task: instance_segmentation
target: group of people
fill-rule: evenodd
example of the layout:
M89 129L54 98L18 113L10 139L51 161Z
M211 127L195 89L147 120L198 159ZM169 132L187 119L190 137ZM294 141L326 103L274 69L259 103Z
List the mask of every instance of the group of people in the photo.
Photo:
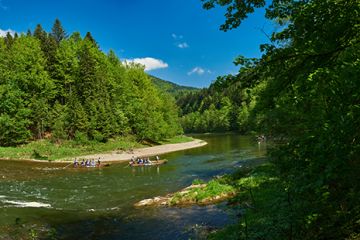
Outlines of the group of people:
M129 163L131 165L137 164L150 165L154 163L150 160L150 158L149 157L139 158L140 157L136 158L135 158L133 155ZM155 158L156 162L160 160L159 156L156 156Z
M265 142L266 140L266 136L264 135L259 135L258 137L257 135L257 140L260 145L261 142Z
M93 159L82 159L80 163L75 157L75 159L73 165L75 168L78 167L99 167L101 165L100 156L97 160Z

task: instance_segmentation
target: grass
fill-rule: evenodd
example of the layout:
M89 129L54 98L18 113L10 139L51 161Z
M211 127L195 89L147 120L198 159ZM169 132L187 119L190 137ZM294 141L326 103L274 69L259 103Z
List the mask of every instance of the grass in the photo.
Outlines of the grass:
M90 141L81 144L75 141L64 141L59 144L53 143L49 140L42 140L31 142L27 144L15 147L0 147L0 158L21 159L55 160L70 158L77 156L105 152L113 151L120 150L118 151L125 150L142 147L144 146L138 143L137 143L134 136L128 136L124 137L120 137L113 139L111 139L105 143Z
M284 187L276 176L277 174L273 165L269 162L254 169L235 173L230 177L235 185L237 190L237 194L229 203L230 207L237 209L240 213L240 217L237 224L228 226L211 234L208 239L265 239L287 239L287 229L289 229L289 212L291 212L287 201L287 195Z
M221 200L235 193L234 187L228 184L221 179L214 179L208 182L205 186L199 184L203 184L203 181L196 179L193 183L194 185L198 185L198 187L195 187L186 192L181 192L175 193L173 197L170 200L170 205L175 205L190 204L195 203L204 204L213 203Z
M85 141L79 142L72 140L62 141L60 144L51 142L50 140L39 140L15 147L0 147L0 158L15 159L26 159L49 160L51 161L63 159L69 159L77 156L100 153L115 151L124 151L136 148L146 147L147 146L136 141L136 136L124 136L111 139L105 143L94 141ZM181 135L182 136L176 136L159 142L162 144L187 142L194 140L192 138Z
M159 141L160 144L170 144L181 143L190 142L194 140L192 137L190 137L183 135L178 135L180 136L176 136L172 138Z

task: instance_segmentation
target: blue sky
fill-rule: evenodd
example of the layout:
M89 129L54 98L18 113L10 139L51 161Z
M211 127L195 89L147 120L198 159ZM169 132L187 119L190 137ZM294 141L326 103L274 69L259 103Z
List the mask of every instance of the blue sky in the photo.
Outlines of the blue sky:
M49 32L55 18L59 18L68 34L78 30L84 36L89 30L100 45L102 50L107 52L112 48L120 58L140 62L146 64L148 73L153 75L182 85L200 87L207 87L217 76L237 72L238 68L232 63L236 56L260 57L259 45L268 41L262 29L269 33L274 29L273 24L264 18L264 10L258 10L244 22L240 28L226 32L219 31L219 27L224 21L225 8L217 8L209 11L203 10L201 0L64 0L60 1L40 0L0 0L0 31L12 30L21 33L34 28L39 23Z

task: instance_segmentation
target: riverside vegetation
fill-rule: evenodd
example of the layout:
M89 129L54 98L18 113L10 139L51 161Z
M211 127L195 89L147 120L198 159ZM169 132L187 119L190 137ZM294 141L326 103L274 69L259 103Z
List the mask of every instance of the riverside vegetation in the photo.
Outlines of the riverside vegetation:
M186 132L211 132L233 130L244 132L255 132L266 135L276 143L268 155L270 163L254 170L246 175L235 175L245 190L238 186L238 193L233 202L234 206L242 205L239 223L209 237L216 239L360 239L360 233L360 120L360 18L360 5L358 0L275 0L271 1L257 0L203 0L205 10L220 7L226 7L226 20L220 30L227 31L236 28L252 13L259 8L265 8L267 18L271 20L278 26L276 31L266 35L270 41L260 46L263 55L257 59L251 59L240 56L233 61L240 69L238 74L219 77L209 88L180 97L177 101L182 113L181 122Z
M209 238L222 239L360 239L360 92L360 5L358 0L202 0L206 9L222 6L226 8L226 20L220 30L227 31L238 27L247 16L259 8L266 8L266 17L279 26L275 32L268 34L269 42L260 46L263 53L259 59L250 59L240 56L233 61L240 68L238 74L220 77L207 89L176 97L181 110L181 123L186 132L210 132L236 130L243 133L252 131L264 134L274 140L276 144L269 154L269 163L249 171L233 173L231 182L237 193L230 205L240 209L239 223L214 233ZM33 139L48 138L57 143L67 139L88 139L102 142L120 135L135 134L136 138L157 140L175 135L181 131L174 103L156 89L140 66L131 64L122 64L112 51L106 56L89 33L84 39L76 33L67 38L58 20L51 34L45 33L40 26L31 34L0 39L0 142L2 146L18 145Z
M138 146L140 141L154 142L171 138L183 132L178 120L178 111L173 97L155 87L150 77L144 71L144 67L137 64L121 62L112 50L106 55L101 50L89 31L83 39L77 31L68 36L57 18L50 33L45 32L39 24L33 33L12 36L8 33L6 37L0 39L0 146L9 147L24 146L19 148L0 148L0 156L17 156L16 152L31 148L35 149L33 155L41 158L44 154L40 152L46 147L50 152L56 149L57 153L47 159L51 159L81 153L91 153L95 146L101 150L107 150L112 147L123 148ZM29 153L24 154L28 157Z

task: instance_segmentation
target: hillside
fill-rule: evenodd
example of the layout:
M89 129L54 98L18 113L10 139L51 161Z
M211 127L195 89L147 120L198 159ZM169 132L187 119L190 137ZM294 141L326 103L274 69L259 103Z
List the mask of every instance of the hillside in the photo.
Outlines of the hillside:
M186 93L195 92L199 91L199 89L194 87L184 86L179 85L169 81L163 80L154 76L149 75L153 82L156 87L162 91L164 91L170 94L176 98L177 98L185 94Z

